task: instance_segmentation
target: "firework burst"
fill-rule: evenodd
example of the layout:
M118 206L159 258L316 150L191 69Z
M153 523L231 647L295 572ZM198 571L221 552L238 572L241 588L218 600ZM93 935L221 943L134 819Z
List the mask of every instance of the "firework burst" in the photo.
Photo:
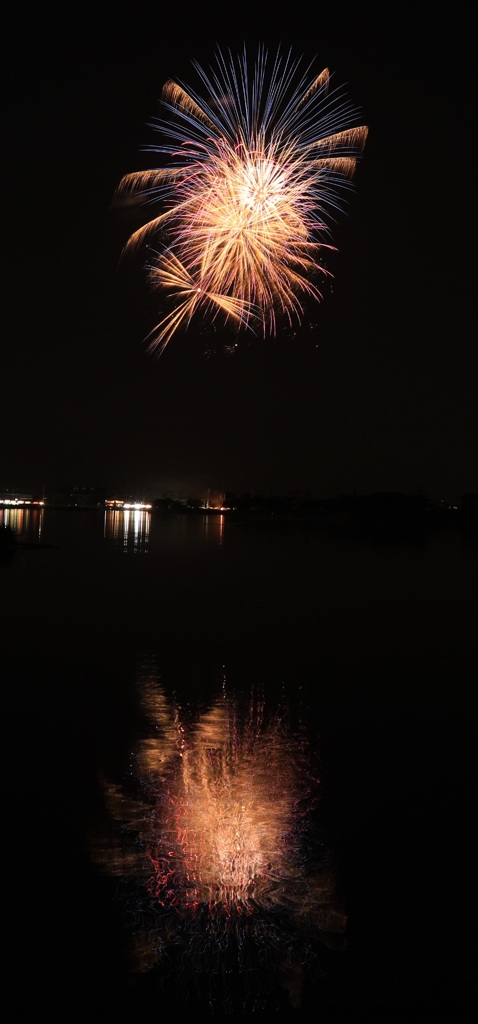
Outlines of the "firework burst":
M152 286L158 289L164 302L161 318L148 336L150 351L162 352L178 328L185 328L196 315L211 323L221 316L222 322L266 336L276 334L279 323L300 325L306 299L321 301L321 279L331 274L323 262L327 251L332 249L331 226L341 208L367 137L367 127L356 125L358 113L339 90L331 90L329 69L315 75L290 53L271 55L261 46L252 66L246 52L236 57L217 51L215 67L206 72L197 62L193 62L203 90L199 92L174 81L165 82L162 95L162 116L153 124L162 140L150 149L161 157L165 166L126 174L117 186L116 199L122 203L140 202L158 211L130 236L124 249L129 253L146 244L150 255L147 268Z

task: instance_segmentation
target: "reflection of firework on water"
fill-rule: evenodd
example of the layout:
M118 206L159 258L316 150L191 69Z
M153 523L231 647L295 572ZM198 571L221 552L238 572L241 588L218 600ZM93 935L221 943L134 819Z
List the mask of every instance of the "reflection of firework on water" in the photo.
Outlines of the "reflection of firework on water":
M94 857L108 872L124 879L133 920L134 971L144 972L158 965L164 975L174 975L184 996L191 984L208 984L207 1002L232 1008L236 997L251 1010L270 998L271 989L278 986L292 1004L299 1004L304 968L317 959L313 944L340 945L344 929L344 914L335 906L333 872L326 845L311 833L312 815L318 801L318 780L303 728L293 727L285 704L268 715L264 698L253 696L244 705L223 691L213 706L195 715L168 700L154 670L146 664L140 682L142 707L152 731L139 742L133 757L133 796L110 783L104 788L116 833L116 843L97 844Z
M194 62L205 95L171 80L164 85L162 99L165 114L155 125L164 140L151 150L168 158L167 166L126 174L118 184L117 199L128 204L138 201L159 208L147 223L133 232L125 248L131 250L147 240L155 253L149 268L151 282L172 304L150 335L150 349L162 351L176 331L198 313L213 321L221 314L224 320L265 334L275 334L279 318L291 325L301 323L306 298L321 301L320 277L329 274L322 262L325 251L332 248L330 226L340 208L366 140L367 127L355 126L357 111L338 90L329 93L330 74L327 68L318 75L300 69L300 61L279 52L272 59L262 46L252 69L246 53L228 60L218 50L216 67L208 73Z

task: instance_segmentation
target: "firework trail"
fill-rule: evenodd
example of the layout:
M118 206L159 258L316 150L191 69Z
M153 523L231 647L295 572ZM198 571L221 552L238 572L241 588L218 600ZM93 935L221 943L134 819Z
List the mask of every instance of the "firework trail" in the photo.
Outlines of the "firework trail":
M314 943L333 947L342 942L346 918L337 905L331 857L323 841L311 840L311 818L318 801L319 780L303 729L292 725L287 704L268 712L263 696L252 694L242 702L223 691L214 704L193 715L168 699L154 668L146 662L140 680L141 705L150 729L134 750L131 777L136 783L136 794L109 782L104 789L111 820L120 829L95 846L94 858L108 874L124 879L133 927L132 968L137 975L158 968L183 998L202 985L209 1005L224 1009L240 1005L252 1010L270 1004L271 992L280 990L283 999L298 1005L303 974L317 959Z
M162 140L150 149L162 157L165 166L126 174L116 190L116 200L127 205L137 202L156 208L153 216L130 235L124 250L130 253L145 243L153 254L147 266L150 282L164 297L167 310L148 336L150 350L161 353L179 327L185 328L196 315L213 323L219 316L237 329L249 329L264 336L276 334L279 324L300 324L306 299L321 300L320 278L331 275L324 263L325 251L333 249L331 229L351 181L367 137L367 127L355 125L359 114L339 90L330 91L330 74L327 68L316 76L289 53L272 56L261 46L252 67L246 52L236 57L217 51L216 65L207 71L193 61L203 93L171 80L164 85L162 96L163 115L153 124Z

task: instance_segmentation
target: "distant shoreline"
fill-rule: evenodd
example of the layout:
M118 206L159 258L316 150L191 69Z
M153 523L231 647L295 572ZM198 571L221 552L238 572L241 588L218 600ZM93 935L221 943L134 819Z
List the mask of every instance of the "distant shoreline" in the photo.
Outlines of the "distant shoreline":
M111 507L101 503L70 504L14 505L0 501L0 509L14 513L18 511L105 514L138 514L164 518L201 517L224 518L230 526L261 529L295 528L320 530L336 537L399 539L419 542L427 534L435 532L455 532L471 539L478 538L478 495L465 496L460 506L452 505L435 505L420 498L397 495L378 494L358 498L354 496L322 501L310 501L295 505L280 500L247 507L215 508L195 507L180 503L163 501L146 506L141 503ZM12 523L7 529L16 529Z

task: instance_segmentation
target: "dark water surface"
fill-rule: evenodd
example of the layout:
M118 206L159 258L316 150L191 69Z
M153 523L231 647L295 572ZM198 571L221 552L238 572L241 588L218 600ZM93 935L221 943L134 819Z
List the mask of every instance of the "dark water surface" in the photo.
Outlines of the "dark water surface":
M17 551L0 565L3 601L2 677L6 714L5 812L7 993L14 1020L32 1020L41 1014L64 1021L161 1019L163 1013L306 1015L329 1021L472 1021L476 1007L476 923L474 911L478 654L477 547L455 532L432 531L415 543L333 536L310 527L243 527L219 517L141 515L47 510L10 519L18 533Z

